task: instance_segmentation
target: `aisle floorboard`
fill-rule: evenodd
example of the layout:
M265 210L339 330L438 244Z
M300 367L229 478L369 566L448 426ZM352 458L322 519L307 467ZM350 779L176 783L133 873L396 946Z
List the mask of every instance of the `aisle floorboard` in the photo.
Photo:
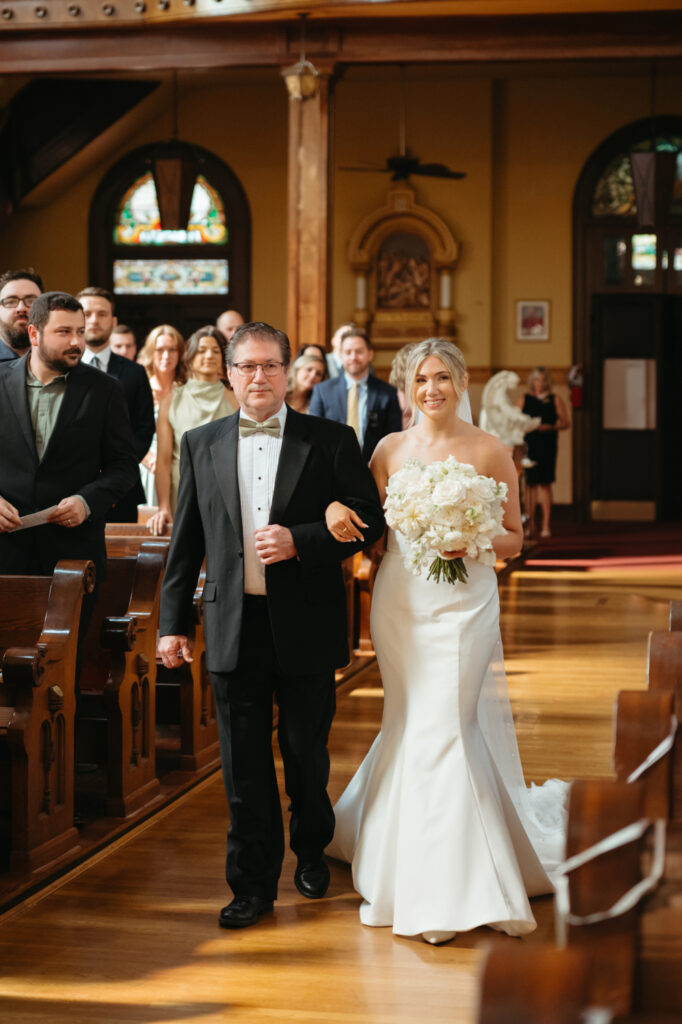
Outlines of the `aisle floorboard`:
M155 818L37 896L0 918L0 1018L4 1022L198 1024L286 1021L325 1024L390 1024L426 1019L432 1024L474 1021L482 942L519 942L480 929L439 948L360 925L348 867L334 863L328 898L308 903L294 890L292 854L287 856L276 912L256 927L230 934L217 928L217 911L228 900L223 875L226 809L220 776L214 776ZM541 781L549 775L610 777L612 699L620 688L645 686L647 631L666 628L667 596L681 596L671 580L580 574L535 573L515 575L501 587L506 663L526 778ZM382 699L378 671L371 667L341 692L332 738L332 797L337 797L370 744L380 721ZM539 927L524 943L552 940L552 899L533 901Z

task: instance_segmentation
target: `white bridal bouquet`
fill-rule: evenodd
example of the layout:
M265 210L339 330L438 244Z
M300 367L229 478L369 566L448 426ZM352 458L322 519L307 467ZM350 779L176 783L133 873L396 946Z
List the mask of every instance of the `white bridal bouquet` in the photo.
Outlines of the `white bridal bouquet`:
M493 478L478 474L473 466L458 462L452 455L445 460L426 465L417 458L410 458L388 481L385 506L387 524L410 542L405 565L417 575L429 564L428 579L434 578L438 583L441 577L450 583L465 582L468 575L463 558L445 559L438 552L466 549L466 555L492 566L497 561L492 546L493 539L505 533L502 507L507 495L507 483L497 483Z

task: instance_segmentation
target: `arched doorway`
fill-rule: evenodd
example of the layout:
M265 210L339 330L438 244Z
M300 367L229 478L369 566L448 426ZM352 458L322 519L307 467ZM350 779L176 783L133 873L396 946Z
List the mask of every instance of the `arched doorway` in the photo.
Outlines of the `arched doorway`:
M115 294L117 318L133 328L139 344L154 326L168 321L186 337L202 325L214 322L222 310L235 307L248 321L250 314L250 212L242 185L229 167L210 152L198 146L172 143L172 155L184 152L196 162L197 170L187 231L162 230L152 170L152 159L166 155L167 143L144 146L128 154L108 171L94 195L90 215L90 283L108 288Z
M653 228L638 228L629 152L650 149L652 120L637 121L613 134L598 147L587 162L576 187L574 207L574 353L585 372L585 406L575 414L574 493L581 518L682 519L682 485L675 470L677 441L682 431L682 163L682 117L656 118L652 126L657 149L677 151L677 171L672 201L658 215Z

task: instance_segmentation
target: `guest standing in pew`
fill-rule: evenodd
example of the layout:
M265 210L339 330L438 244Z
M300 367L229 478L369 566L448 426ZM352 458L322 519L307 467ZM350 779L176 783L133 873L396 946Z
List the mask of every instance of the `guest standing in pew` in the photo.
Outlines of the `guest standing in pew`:
M117 322L114 312L114 299L112 294L105 289L93 286L82 290L76 297L83 307L86 319L85 350L83 361L117 379L123 388L131 424L138 463L142 461L149 449L155 430L153 399L146 371L135 362L110 350L110 339ZM129 493L123 496L107 513L107 522L138 523L137 505L145 503L145 495L138 468L137 477Z
M348 662L345 595L340 561L379 538L384 524L377 489L350 428L297 413L284 404L291 350L286 334L264 323L248 323L237 329L228 346L228 371L240 408L236 414L189 431L183 436L179 496L162 594L159 653L166 668L176 668L192 657L187 636L192 618L193 597L202 560L206 557L206 580L203 592L207 663L216 700L225 786L230 807L226 876L235 898L220 912L219 925L230 929L249 926L273 909L284 852L284 832L272 748L273 695L279 706L278 738L284 765L285 786L291 802L290 844L298 860L294 880L303 897L320 899L327 891L330 874L322 853L334 830L334 817L326 790L329 772L327 741L335 706L334 669ZM326 529L324 515L328 503L342 494L362 525L363 542L340 544Z
M378 442L389 433L400 431L402 427L402 414L395 388L370 373L373 356L373 352L368 335L360 328L350 328L340 339L340 357L343 367L343 374L321 383L314 388L309 408L310 414L350 425L355 430L365 459L369 461Z
M31 345L28 355L0 366L0 461L0 574L51 574L59 559L92 559L100 581L106 568L105 521L109 508L131 489L138 475L137 460L123 389L115 379L81 363L85 345L85 318L82 306L73 296L57 291L37 296L31 305L28 327ZM22 516L53 507L46 524L15 532Z

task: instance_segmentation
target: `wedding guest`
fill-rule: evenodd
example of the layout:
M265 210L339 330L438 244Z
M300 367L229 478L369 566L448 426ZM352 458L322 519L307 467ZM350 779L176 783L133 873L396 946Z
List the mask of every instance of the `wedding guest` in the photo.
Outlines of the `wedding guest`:
M310 402L314 387L323 380L326 372L326 363L315 355L300 355L292 364L289 371L287 389L285 399L288 406L299 412L308 413Z
M109 346L112 352L130 360L135 362L137 355L137 346L135 336L130 327L124 324L117 324L113 329L110 337Z
M226 310L217 317L216 324L217 329L224 335L226 342L230 340L236 329L245 322L242 316L237 310Z
M157 423L158 448L156 470L156 487L159 510L149 519L148 526L153 535L162 536L175 514L180 476L180 444L186 431L229 415L235 410L234 394L226 389L221 379L226 373L225 351L226 345L224 335L215 327L208 325L194 332L187 343L184 362L189 379L164 399L160 405Z
M26 354L31 346L28 328L30 310L34 300L44 291L42 278L30 267L28 270L8 271L0 276L0 362L12 361Z
M367 462L380 439L391 432L400 431L402 424L402 416L395 387L370 374L373 352L368 335L359 328L351 328L341 337L340 354L343 366L343 375L317 385L314 390L309 410L311 414L351 425L355 431Z
M552 390L553 384L551 373L544 367L538 366L529 373L526 395L518 404L527 415L540 418L542 422L536 430L526 435L528 459L536 464L526 469L526 500L529 532L532 532L537 506L541 508L541 538L549 538L551 534L552 485L555 481L558 446L558 431L566 429L569 425L569 417L566 405Z
M322 359L325 363L325 380L329 376L326 362L328 353L319 345L315 344L308 344L301 347L298 352L296 357L297 359L304 355L314 355Z
M393 360L389 377L389 383L396 388L398 400L402 413L402 421L403 429L407 429L411 422L412 412L411 406L405 391L405 374L410 355L417 343L413 342L404 344L398 351Z
M187 376L184 360L185 346L184 338L176 328L168 324L163 324L154 328L147 336L138 360L147 372L153 396L155 421L158 420L158 411L163 400L170 396L174 388L185 383ZM157 506L156 484L155 479L157 456L157 434L155 433L151 445L140 466L140 471L147 505Z

